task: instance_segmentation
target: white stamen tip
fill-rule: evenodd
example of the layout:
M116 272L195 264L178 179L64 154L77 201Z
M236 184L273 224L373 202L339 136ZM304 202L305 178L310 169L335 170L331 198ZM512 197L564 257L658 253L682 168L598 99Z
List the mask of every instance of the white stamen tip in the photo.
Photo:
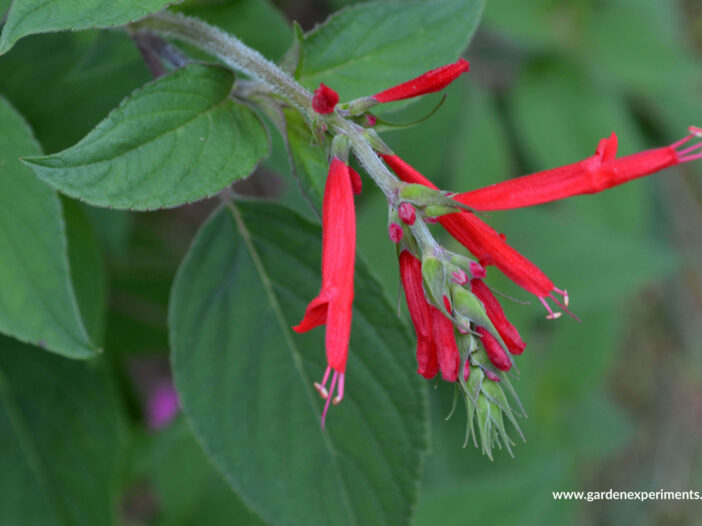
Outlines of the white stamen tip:
M560 318L562 315L562 313L560 312L553 312L546 316L546 319L553 320Z
M314 388L318 391L320 395L323 399L327 399L328 397L328 392L324 386L323 386L319 383L315 382L314 384Z

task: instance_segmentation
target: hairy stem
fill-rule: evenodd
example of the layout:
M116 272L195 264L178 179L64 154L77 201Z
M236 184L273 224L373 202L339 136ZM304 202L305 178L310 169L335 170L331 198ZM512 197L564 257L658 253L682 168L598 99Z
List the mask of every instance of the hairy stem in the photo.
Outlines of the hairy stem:
M303 111L308 114L312 111L311 106L312 94L298 83L284 71L255 50L247 46L235 37L198 19L165 11L158 13L135 25L136 29L143 27L154 30L165 35L191 44L218 58L232 68L243 72L267 84L280 95Z
M257 51L247 46L235 37L198 19L167 12L160 12L132 26L134 30L145 28L193 45L218 58L233 69L241 71L269 86L273 91L298 108L312 121L323 118L333 130L348 136L352 151L363 167L386 196L390 202L394 201L401 183L397 179L379 159L372 147L363 135L357 125L335 113L325 117L321 117L314 112L311 105L312 94L278 66L265 58Z

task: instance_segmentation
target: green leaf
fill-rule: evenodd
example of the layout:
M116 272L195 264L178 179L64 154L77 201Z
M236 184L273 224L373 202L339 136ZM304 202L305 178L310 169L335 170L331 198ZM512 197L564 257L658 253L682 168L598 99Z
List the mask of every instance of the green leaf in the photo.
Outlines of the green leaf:
M104 371L99 363L69 361L0 336L0 445L3 457L0 475L0 525L80 526L115 525L116 484L125 437L123 423Z
M325 366L324 329L293 336L289 327L301 319L307 303L317 294L320 282L320 228L274 204L241 203L218 210L199 232L178 273L172 293L169 320L174 374L185 412L205 450L243 500L264 519L275 524L383 525L408 524L417 496L417 484L426 443L426 409L422 383L415 372L412 340L363 263L357 263L354 316L344 402L329 411L326 430L321 430L319 420L323 401L315 395L311 382L321 379Z
M299 78L302 83L312 89L323 82L336 90L344 100L372 94L414 77L428 70L456 60L467 46L477 26L484 4L483 0L394 1L376 2L357 5L340 11L306 35L304 47L304 61Z
M0 35L0 54L7 52L18 39L31 34L70 30L79 30L119 26L135 21L161 9L174 0L142 0L138 2L106 2L102 0L83 0L79 2L66 0L14 0L8 14L7 20Z
M19 42L10 53L0 57L0 90L28 121L45 151L55 152L73 145L90 131L126 96L152 78L134 42L123 32L94 30L75 33L60 33L39 35ZM51 86L51 96L46 96L46 87Z
M0 332L69 357L80 358L91 356L96 352L81 320L70 278L65 229L60 203L54 191L39 181L17 160L21 155L42 153L25 122L4 99L0 98L0 220Z
M68 254L72 281L74 285L78 306L87 331L92 341L102 343L107 303L107 278L104 260L98 244L95 232L89 220L85 206L73 200L63 199L62 203L66 224L66 231L68 243Z
M145 466L146 472L140 475L149 477L161 508L156 526L190 525L225 526L237 525L248 526L262 526L264 523L248 510L209 461L185 422L181 419L162 432L152 436L150 441L147 445Z
M66 194L97 206L143 210L176 206L213 195L235 180L246 177L267 153L268 143L266 132L253 110L229 98L234 75L226 69L194 63L157 80L134 93L74 147L52 155L24 159L39 177Z

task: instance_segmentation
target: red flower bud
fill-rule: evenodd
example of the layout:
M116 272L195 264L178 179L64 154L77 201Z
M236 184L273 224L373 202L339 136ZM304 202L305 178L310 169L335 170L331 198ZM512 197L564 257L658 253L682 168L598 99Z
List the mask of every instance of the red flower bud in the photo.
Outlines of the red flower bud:
M512 362L495 337L490 334L484 327L477 327L477 331L481 337L483 346L490 361L500 370L507 371L511 368Z
M506 317L502 308L499 302L481 279L473 279L470 283L471 292L482 302L488 317L503 340L509 351L513 354L521 354L524 350L526 345L521 338L516 328Z
M325 187L322 215L323 236L322 241L322 286L319 294L307 307L303 320L292 329L299 333L305 332L319 325L326 324L325 343L328 366L322 384L314 384L322 396L327 399L322 418L322 427L331 399L336 405L343 397L345 372L351 327L352 310L356 230L354 205L350 169L345 163L335 157L331 162ZM331 370L334 370L329 391L325 387ZM337 397L333 396L338 379Z
M403 236L403 231L402 227L398 224L392 221L388 227L388 233L391 240L395 243L399 243Z
M453 271L452 274L452 278L451 278L453 282L458 284L459 285L464 285L469 282L468 281L468 276L466 272L461 269L456 270L458 271Z
M492 381L496 382L500 382L500 377L496 374L488 369L484 369L483 372L486 378L487 378Z
M354 195L360 195L362 191L362 181L360 176L353 168L349 167L350 176L351 180L352 188Z
M319 88L313 92L312 106L315 112L322 114L329 114L333 112L336 105L339 101L339 95L334 90L323 84L320 84Z
M475 262L470 262L470 268L471 274L474 278L483 279L486 277L487 272L483 266Z
M410 225L414 225L416 218L416 214L414 206L411 204L406 202L402 202L398 208L398 214L400 218L405 224Z
M372 97L379 103L385 103L414 97L442 90L462 74L469 71L469 64L465 59L461 58L455 63L446 65L427 72L418 77L376 94Z

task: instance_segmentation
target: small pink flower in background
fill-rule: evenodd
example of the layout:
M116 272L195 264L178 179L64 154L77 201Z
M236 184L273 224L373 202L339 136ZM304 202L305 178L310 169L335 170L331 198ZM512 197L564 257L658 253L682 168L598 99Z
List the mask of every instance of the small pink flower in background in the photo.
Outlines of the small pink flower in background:
M180 410L179 399L178 395L172 381L169 379L162 380L150 387L146 408L146 418L147 424L150 429L157 430L163 429L176 417Z

